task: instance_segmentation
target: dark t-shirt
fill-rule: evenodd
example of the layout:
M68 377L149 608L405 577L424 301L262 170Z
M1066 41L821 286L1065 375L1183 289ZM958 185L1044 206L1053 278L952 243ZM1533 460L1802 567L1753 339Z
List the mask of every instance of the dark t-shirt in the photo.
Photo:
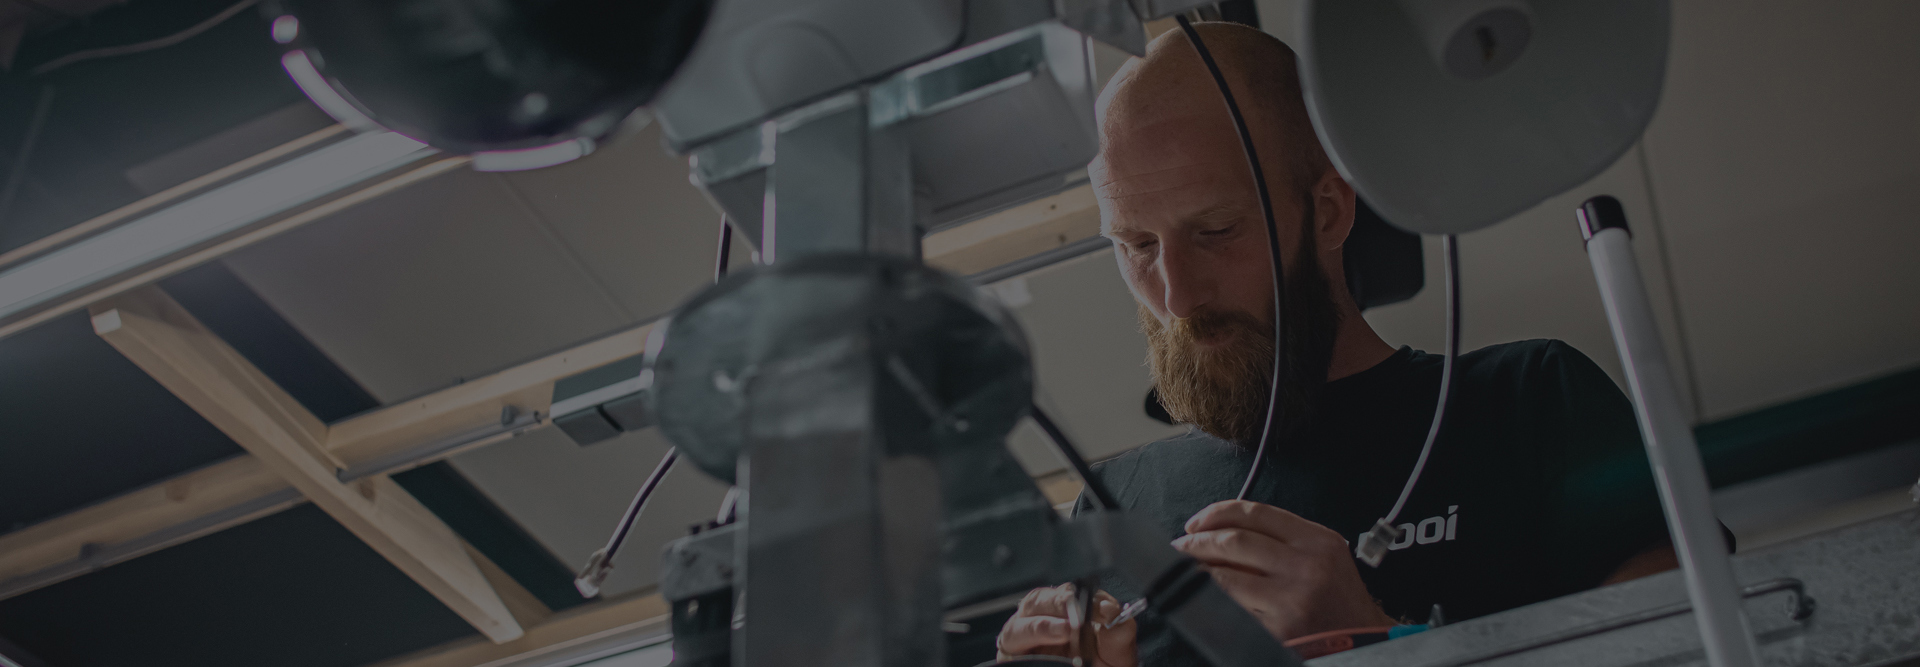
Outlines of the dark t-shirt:
M1606 374L1582 353L1559 341L1532 340L1487 347L1460 357L1444 425L1425 471L1395 523L1407 531L1377 570L1356 562L1364 582L1390 616L1419 624L1437 602L1451 621L1479 616L1595 587L1629 557L1667 540L1667 530L1630 403ZM1250 499L1278 506L1340 533L1353 543L1392 507L1410 473L1431 423L1443 358L1403 347L1386 360L1361 373L1329 383L1314 424L1299 442L1275 442ZM1127 511L1143 514L1164 525L1169 540L1182 534L1184 521L1207 505L1235 497L1251 464L1252 451L1196 431L1153 443L1094 467ZM1150 611L1139 619L1142 666L1205 664ZM1108 589L1124 601L1137 598L1139 589L1109 580Z

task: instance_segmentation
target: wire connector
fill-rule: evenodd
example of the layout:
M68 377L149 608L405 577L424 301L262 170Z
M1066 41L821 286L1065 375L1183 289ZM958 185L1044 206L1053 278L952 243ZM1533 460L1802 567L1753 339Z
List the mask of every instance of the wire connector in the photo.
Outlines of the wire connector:
M595 552L574 581L575 587L583 597L591 599L599 595L601 587L613 569L608 554L608 550L604 548Z
M1385 519L1380 519L1369 532L1361 536L1359 544L1355 548L1355 558L1372 567L1379 567L1391 545L1403 536L1404 531L1388 523Z

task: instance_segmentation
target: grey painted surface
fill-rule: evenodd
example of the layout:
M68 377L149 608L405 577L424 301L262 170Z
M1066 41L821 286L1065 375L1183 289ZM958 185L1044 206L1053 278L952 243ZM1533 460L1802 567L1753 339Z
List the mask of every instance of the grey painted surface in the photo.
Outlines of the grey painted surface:
M1575 208L1588 197L1606 193L1620 199L1635 229L1635 248L1685 396L1689 367L1673 323L1671 300L1655 228L1637 158L1632 152L1596 179L1498 225L1460 237L1463 351L1498 343L1534 338L1562 339L1588 355L1625 388L1625 380L1574 215ZM1443 348L1445 303L1439 239L1425 238L1427 287L1411 301L1375 308L1365 316L1387 342L1436 352Z
M235 272L382 402L390 404L613 329L629 321L606 303L545 236L486 175L457 170L356 208L353 212L304 227L233 255L228 262Z
M663 312L709 280L717 216L685 178L685 162L662 151L650 130L579 161L551 169L505 175L455 171L239 252L230 259L233 270L385 403L428 392L620 329Z
M1920 234L1914 211L1920 210L1920 86L1919 4L1894 0L1828 3L1769 0L1761 2L1676 2L1672 60L1665 98L1645 141L1673 259L1680 302L1699 369L1705 419L1720 417L1858 382L1920 361L1920 262L1914 261Z
M656 429L634 432L584 448L576 446L560 430L549 428L456 457L452 464L571 569L581 567L595 550L603 547L639 486L668 447ZM658 578L660 546L686 535L689 525L714 518L726 488L689 465L680 465L663 480L630 537L613 572L602 588L604 596L613 596L652 586Z

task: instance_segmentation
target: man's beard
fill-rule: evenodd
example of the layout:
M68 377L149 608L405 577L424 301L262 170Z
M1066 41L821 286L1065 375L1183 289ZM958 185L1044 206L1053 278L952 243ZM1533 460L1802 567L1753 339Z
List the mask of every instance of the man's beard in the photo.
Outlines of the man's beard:
M1268 410L1274 353L1272 317L1259 317L1252 313L1205 308L1166 327L1143 305L1139 310L1140 325L1149 342L1149 365L1161 403L1176 421L1192 424L1209 434L1250 448L1258 443ZM1281 366L1280 397L1273 436L1276 441L1300 434L1307 426L1328 374L1339 316L1330 294L1330 288L1315 254L1310 221L1303 232L1299 252L1285 266L1286 313L1282 321L1283 362ZM1219 341L1209 346L1200 345L1200 339Z

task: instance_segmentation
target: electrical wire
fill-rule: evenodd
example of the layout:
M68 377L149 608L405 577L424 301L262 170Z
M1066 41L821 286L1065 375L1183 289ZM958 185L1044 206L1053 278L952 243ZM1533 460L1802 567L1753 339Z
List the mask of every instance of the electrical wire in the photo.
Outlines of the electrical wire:
M1243 501L1247 498L1257 480L1270 446L1278 410L1281 372L1285 355L1279 350L1283 331L1281 325L1285 302L1282 255L1278 241L1272 205L1255 147L1240 109L1223 74L1199 35L1185 15L1176 15L1176 21L1199 55L1218 87L1231 115L1255 180L1266 222L1273 271L1275 354L1267 415L1249 472L1236 498ZM1393 507L1382 522L1389 524L1397 518L1421 476L1443 423L1448 400L1453 389L1453 365L1458 354L1460 311L1457 238L1449 233L1442 240L1446 272L1448 308L1447 313L1446 350L1443 363L1440 393L1435 406L1433 420L1414 468Z
M597 594L599 583L612 568L612 563L632 528L643 513L646 503L678 459L677 447L669 447L653 471L646 479L616 527L606 546L594 555L587 566L576 578L576 585L585 595ZM714 278L716 284L724 278L729 267L732 230L723 214L721 220ZM717 523L726 523L732 520L737 493L730 489L718 514Z
M623 518L608 546L609 559L624 541L626 536L643 512L646 504L657 487L674 465L678 457L677 447L670 447L645 481Z
M1084 488L1097 510L1118 510L1119 505L1116 499L1099 479L1094 476L1090 466L1052 419L1036 403L1031 405L1030 416L1055 445L1055 450L1081 480Z
M78 51L37 66L30 72L35 77L75 63L88 60L134 54L158 49L177 44L200 34L223 22L258 2L260 0L242 0L237 3L201 22L182 31L160 38L131 44Z
M1420 478L1442 426L1450 395L1453 390L1453 370L1458 353L1460 334L1460 295L1457 244L1456 235L1447 234L1442 237L1448 307L1446 313L1446 346L1442 369L1440 390L1430 428L1414 467L1397 500L1390 511L1381 521L1390 524L1397 518Z
M1282 333L1282 319L1286 310L1283 263L1272 201L1249 129L1243 115L1221 70L1187 17L1183 15L1175 15L1177 23L1196 50L1218 87L1231 116L1253 176L1264 219L1272 267L1274 347L1268 408L1251 467L1236 499L1246 500L1256 482L1270 447L1279 410L1281 377L1288 356L1281 353Z
M717 285L726 275L729 269L733 230L724 213L721 218L714 280ZM723 499L721 506L717 512L715 522L723 525L732 523L737 516L738 486L731 487Z

